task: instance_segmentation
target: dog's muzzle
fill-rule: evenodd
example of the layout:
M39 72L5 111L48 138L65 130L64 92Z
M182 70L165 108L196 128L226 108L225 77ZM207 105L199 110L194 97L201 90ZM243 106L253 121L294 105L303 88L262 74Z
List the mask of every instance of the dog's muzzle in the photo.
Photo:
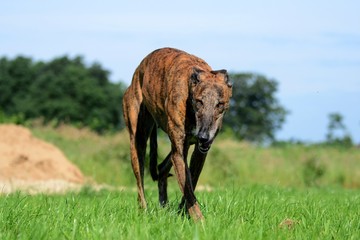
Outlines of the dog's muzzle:
M198 139L198 148L200 152L204 154L208 152L210 148L213 141L213 139L209 139L208 135L206 134L199 134Z

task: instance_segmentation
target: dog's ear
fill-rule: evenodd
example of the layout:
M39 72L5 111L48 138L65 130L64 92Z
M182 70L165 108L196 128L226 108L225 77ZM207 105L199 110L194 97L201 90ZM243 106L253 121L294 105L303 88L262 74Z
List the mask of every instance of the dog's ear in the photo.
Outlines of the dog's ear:
M193 73L191 75L191 82L194 84L198 84L201 80L201 76L200 76L203 71L204 73L204 71L198 68L194 67L193 69Z
M227 72L227 70L223 69L222 70L212 71L210 72L212 73L218 75L216 74L221 74L224 79L224 81L230 89L232 86L232 82L231 82Z

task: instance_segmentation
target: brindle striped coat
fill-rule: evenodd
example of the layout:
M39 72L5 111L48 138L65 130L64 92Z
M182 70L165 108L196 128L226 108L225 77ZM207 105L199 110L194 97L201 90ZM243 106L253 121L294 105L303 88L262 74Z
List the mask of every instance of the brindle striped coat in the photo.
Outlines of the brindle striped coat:
M132 81L123 98L123 109L125 121L129 132L132 167L137 181L138 199L141 207L146 208L147 204L145 199L143 178L144 174L144 162L147 141L150 137L150 169L153 179L158 181L160 203L164 206L167 202L167 179L170 170L173 165L183 197L180 207L185 206L193 220L201 220L203 217L195 196L194 191L208 151L221 126L224 113L228 110L232 89L226 70L213 71L205 61L195 56L173 48L163 48L154 51L144 58L134 73ZM158 127L167 133L171 142L171 151L162 163L157 166L157 131ZM190 163L189 168L186 160L190 144L196 144Z

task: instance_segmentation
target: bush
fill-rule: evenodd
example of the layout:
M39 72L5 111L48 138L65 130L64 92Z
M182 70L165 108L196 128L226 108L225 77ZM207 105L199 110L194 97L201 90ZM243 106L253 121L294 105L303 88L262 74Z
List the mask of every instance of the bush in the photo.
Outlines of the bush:
M89 66L84 65L84 60L80 57L71 58L64 56L53 60L47 63L41 62L34 62L32 59L24 57L18 57L12 60L4 58L0 59L0 104L4 113L9 116L19 116L25 120L30 119L43 118L45 123L52 121L59 123L70 123L76 125L87 126L99 132L116 129L120 129L124 127L121 104L123 94L125 90L125 85L121 83L111 83L108 78L109 72L103 69L100 64L96 63Z

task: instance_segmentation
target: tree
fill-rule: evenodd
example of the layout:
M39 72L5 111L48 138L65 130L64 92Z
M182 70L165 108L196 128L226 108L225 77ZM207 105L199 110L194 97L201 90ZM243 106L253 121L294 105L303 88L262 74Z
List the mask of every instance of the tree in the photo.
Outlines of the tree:
M103 69L100 64L95 63L88 67L84 64L83 58L78 56L72 59L66 56L55 59L47 63L41 62L33 62L30 58L19 57L13 60L9 60L5 58L0 59L0 102L1 110L6 114L11 115L22 113L26 119L43 118L45 122L52 121L77 124L87 126L99 132L109 129L119 129L124 127L121 104L123 95L125 88L122 83L113 83L109 81L109 71Z
M230 104L229 112L225 115L224 124L225 128L231 128L237 138L254 142L272 141L275 137L275 131L281 128L281 127L284 122L287 111L279 103L275 96L278 84L275 80L268 79L262 75L250 73L229 74L233 84L233 95Z
M28 93L28 86L31 85L35 78L34 64L30 58L19 56L13 60L9 60L6 58L0 58L0 106L5 113L12 115L18 113L17 109L21 106L23 98L25 98Z
M329 117L328 132L326 136L327 142L328 144L333 145L338 145L342 146L349 147L353 145L353 142L351 137L347 130L347 129L343 122L343 116L339 113L330 113L328 117Z

